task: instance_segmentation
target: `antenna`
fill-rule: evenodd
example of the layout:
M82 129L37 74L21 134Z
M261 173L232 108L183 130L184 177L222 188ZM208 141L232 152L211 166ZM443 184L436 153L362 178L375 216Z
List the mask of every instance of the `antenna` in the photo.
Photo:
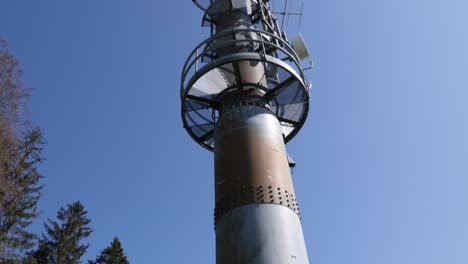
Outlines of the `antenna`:
M297 17L298 19L298 26L300 27L302 20L303 11L304 5L304 0L278 0L280 3L277 5L281 5L281 8L275 8L277 4L274 0L272 0L272 13L276 15L280 15L282 20L280 29L283 30L287 27L289 26L289 22L291 17Z
M292 41L292 47L295 51L299 58L302 60L310 57L310 55L303 38L301 34L298 34Z

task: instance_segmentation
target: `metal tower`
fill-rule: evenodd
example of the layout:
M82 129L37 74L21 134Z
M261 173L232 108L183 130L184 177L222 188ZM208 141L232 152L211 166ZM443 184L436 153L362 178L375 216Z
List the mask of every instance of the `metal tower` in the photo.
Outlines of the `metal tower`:
M307 55L300 37L290 45L280 28L266 0L191 0L204 11L203 25L211 27L211 36L196 47L187 60L183 68L181 84L182 116L184 127L193 139L208 150L214 151L215 173L215 196L216 264L292 264L309 264L302 231L298 201L294 191L285 144L297 134L306 120L309 103L308 85L299 59Z

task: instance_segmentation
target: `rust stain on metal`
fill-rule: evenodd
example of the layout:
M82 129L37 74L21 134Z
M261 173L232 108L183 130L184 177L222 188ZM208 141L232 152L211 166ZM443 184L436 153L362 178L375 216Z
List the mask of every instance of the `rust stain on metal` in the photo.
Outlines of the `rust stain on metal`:
M294 190L282 136L279 132L279 125L274 115L266 109L254 106L243 107L234 109L229 113L225 114L229 122L219 121L216 131L215 160L215 191L216 195L215 222L228 211L240 206L253 203L270 203L282 205L289 208L300 215L297 199ZM256 118L255 122L249 122L249 118Z

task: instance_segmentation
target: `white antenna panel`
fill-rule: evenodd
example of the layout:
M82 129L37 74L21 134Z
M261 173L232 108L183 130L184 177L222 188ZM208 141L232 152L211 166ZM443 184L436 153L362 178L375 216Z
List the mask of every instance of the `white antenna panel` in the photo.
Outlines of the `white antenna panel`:
M293 38L292 43L292 47L300 59L302 60L310 57L310 55L308 51L303 38L300 34Z

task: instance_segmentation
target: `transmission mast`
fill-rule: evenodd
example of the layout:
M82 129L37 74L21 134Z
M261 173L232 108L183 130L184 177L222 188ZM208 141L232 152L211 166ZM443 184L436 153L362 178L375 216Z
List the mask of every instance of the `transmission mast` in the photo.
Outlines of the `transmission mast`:
M214 219L216 235L216 264L309 264L302 230L298 202L293 186L290 170L293 163L288 157L285 146L300 130L307 117L309 105L309 86L300 63L308 54L301 37L295 38L290 45L270 7L268 0L191 0L204 11L203 25L211 28L211 36L196 47L189 56L183 68L181 84L182 118L184 127L193 139L203 147L214 152L215 174L215 208Z

